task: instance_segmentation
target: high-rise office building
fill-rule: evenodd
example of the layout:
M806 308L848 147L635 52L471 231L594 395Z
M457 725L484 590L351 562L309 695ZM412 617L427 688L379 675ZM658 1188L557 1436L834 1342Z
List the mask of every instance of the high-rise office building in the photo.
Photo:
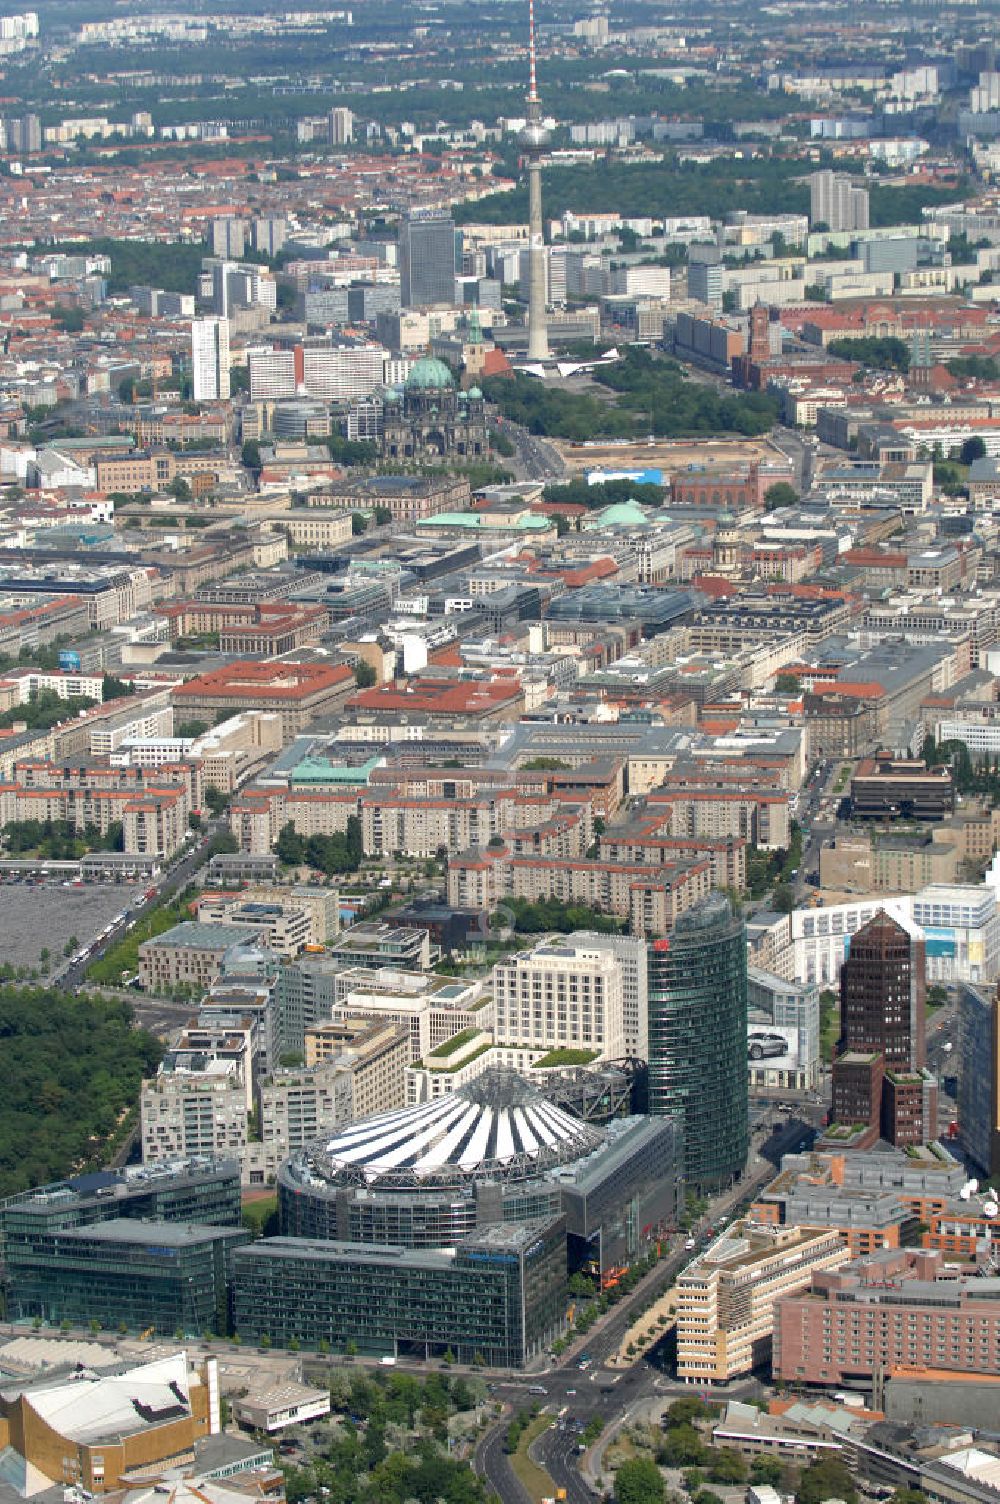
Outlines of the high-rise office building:
M882 910L852 936L849 953L840 972L841 1034L833 1067L833 1119L838 1125L865 1128L897 1145L919 1143L936 1134L936 1085L924 1068L925 943L919 930L913 933Z
M335 107L329 111L328 120L328 135L329 143L333 145L342 145L349 144L353 139L354 116L351 110L345 107Z
M451 216L435 212L409 214L401 221L398 244L402 306L406 308L437 304L453 304L455 299L456 249L455 225Z
M723 894L716 892L681 915L669 937L648 944L649 1111L654 1115L677 1115L682 1122L684 1171L689 1188L710 1189L728 1183L743 1170L748 1148L747 963L745 927Z
M967 983L961 989L958 1008L958 1113L959 1135L963 1151L977 1168L990 1178L1000 1175L1000 989Z
M724 293L724 267L722 263L721 252L716 246L700 245L690 247L688 271L688 290L689 296L713 308L722 308Z
M869 227L869 198L867 189L860 187L850 175L825 170L810 175L810 225L825 224L831 232L863 230Z
M844 1048L865 1052L882 1052L887 1067L920 1068L924 1063L925 942L910 934L902 924L882 910L851 938L849 953L841 972L841 1043Z
M211 401L229 398L231 390L228 320L224 318L204 318L192 320L191 333L193 393L194 401Z

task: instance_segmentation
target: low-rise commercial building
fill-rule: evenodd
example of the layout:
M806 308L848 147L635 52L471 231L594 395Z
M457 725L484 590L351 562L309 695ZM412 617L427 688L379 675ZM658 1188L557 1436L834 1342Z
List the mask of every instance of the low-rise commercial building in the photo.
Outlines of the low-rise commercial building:
M6 1383L0 1399L0 1422L14 1476L30 1479L34 1493L77 1486L92 1496L126 1490L137 1477L155 1481L177 1467L179 1459L192 1458L197 1441L220 1433L222 1428L217 1363L211 1357L195 1367L182 1351L121 1371L98 1373L86 1370Z

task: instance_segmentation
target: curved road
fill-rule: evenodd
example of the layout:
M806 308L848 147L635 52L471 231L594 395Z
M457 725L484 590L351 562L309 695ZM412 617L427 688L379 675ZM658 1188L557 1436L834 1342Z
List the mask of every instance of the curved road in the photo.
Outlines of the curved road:
M601 1414L606 1423L625 1418L637 1401L660 1395L691 1393L689 1387L666 1378L647 1356L615 1372L602 1366L616 1352L641 1302L669 1287L693 1254L681 1246L652 1269L631 1294L585 1336L577 1338L561 1366L496 1382L495 1389L516 1412L537 1400L557 1419L532 1445L532 1455L549 1474L555 1488L565 1488L567 1504L594 1504L597 1497L578 1470L579 1433L595 1414ZM714 1199L706 1215L692 1233L704 1247L706 1226L717 1224L719 1218L739 1215L773 1175L775 1162L815 1131L795 1117L765 1145L767 1158L751 1156L751 1171L744 1179ZM475 1470L493 1487L503 1504L528 1504L528 1496L511 1468L502 1444L510 1416L506 1416L483 1437L475 1453ZM727 1398L747 1391L749 1381L725 1389ZM544 1396L529 1391L543 1389Z

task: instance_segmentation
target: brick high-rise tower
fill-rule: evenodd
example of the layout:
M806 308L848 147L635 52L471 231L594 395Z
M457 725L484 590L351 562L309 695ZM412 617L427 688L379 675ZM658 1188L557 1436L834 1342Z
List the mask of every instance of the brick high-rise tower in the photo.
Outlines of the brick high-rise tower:
M925 944L883 910L853 936L841 973L841 1035L833 1068L833 1116L844 1127L864 1125L896 1144L921 1142L936 1135L936 1085L925 1069Z

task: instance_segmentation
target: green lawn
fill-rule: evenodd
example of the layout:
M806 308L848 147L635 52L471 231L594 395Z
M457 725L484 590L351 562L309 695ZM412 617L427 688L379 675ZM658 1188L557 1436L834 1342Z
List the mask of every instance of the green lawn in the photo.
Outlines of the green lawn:
M516 1476L536 1504L546 1497L551 1498L555 1496L555 1486L550 1476L529 1457L528 1448L553 1422L552 1415L540 1414L531 1421L523 1432L517 1449L510 1459L512 1468Z

